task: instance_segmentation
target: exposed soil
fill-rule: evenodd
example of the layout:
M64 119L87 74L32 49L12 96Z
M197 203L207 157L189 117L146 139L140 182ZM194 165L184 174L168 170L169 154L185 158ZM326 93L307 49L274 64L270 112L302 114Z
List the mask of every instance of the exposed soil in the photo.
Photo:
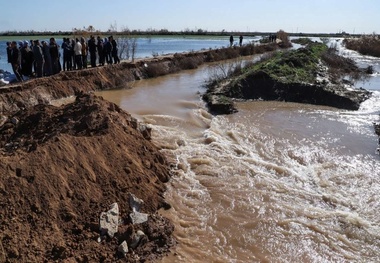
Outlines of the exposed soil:
M2 116L0 124L0 208L0 262L137 262L150 261L165 255L175 243L171 235L174 227L168 220L157 214L157 209L171 207L163 199L165 184L169 179L169 166L165 158L149 140L150 131L117 106L93 95L79 95L74 103L60 107L39 105L20 111L9 117ZM107 210L114 201L119 204L121 219L119 231L114 237L98 242L100 213ZM131 211L128 201L130 192L144 201L141 211L150 215L147 223L132 225L128 216ZM126 259L117 253L118 245L139 228L148 236L142 244L127 254Z

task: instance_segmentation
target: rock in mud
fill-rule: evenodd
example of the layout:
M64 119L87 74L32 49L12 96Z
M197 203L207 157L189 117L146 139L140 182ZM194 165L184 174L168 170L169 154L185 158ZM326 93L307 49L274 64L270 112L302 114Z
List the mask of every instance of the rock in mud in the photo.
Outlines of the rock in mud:
M129 202L130 208L131 208L133 212L139 212L144 202L143 200L138 198L134 195L131 192L129 198Z
M231 98L228 97L223 94L206 94L202 97L207 103L207 105L211 113L216 114L229 114L237 112L237 111Z
M143 231L139 230L137 232L133 233L129 246L134 249L138 246L140 242L145 235L145 233Z
M106 212L102 212L100 216L100 228L101 236L107 235L112 238L118 230L119 210L118 204L117 203L113 203L110 208L111 209Z
M138 224L145 223L148 219L148 214L144 213L136 212L136 211L132 213L129 214L131 215L129 215L133 225Z
M118 250L119 252L123 254L124 258L128 252L129 251L127 242L125 241L124 241L119 245Z

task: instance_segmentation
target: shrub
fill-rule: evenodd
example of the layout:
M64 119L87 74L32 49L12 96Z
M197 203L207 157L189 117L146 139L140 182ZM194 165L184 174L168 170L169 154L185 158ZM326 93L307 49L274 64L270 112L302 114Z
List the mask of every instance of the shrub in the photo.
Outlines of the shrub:
M225 54L225 59L230 59L234 58L239 57L239 52L238 48L234 47L235 48L229 48L225 49L224 56Z
M254 54L262 54L268 52L273 51L277 49L277 45L275 43L271 43L271 44L260 45L254 46Z
M380 57L380 40L376 35L373 35L369 36L364 36L358 39L348 38L344 39L343 43L346 47L346 48L357 51L361 54L364 55L368 55L378 57Z
M309 38L297 38L299 39L295 39L290 42L302 45L307 45L311 43L313 43L313 41Z
M279 30L277 33L277 39L280 39L281 40L280 47L285 48L291 47L292 45L289 39L289 38L288 34L284 31L283 30Z
M192 57L185 57L179 58L177 64L180 69L194 69L198 68L199 65L202 64L202 60L200 57L194 56Z
M246 56L253 55L255 51L255 45L253 44L246 44L248 45L243 45L243 46L239 48L239 54L242 56Z
M153 64L149 64L145 69L145 72L149 78L152 78L165 75L168 72L165 66L164 66L160 63L154 64L156 63L151 63Z

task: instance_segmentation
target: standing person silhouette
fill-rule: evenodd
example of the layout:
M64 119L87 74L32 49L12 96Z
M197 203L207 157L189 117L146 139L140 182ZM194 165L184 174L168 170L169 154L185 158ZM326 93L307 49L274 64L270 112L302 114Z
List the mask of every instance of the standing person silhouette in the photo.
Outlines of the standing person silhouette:
M230 39L230 47L232 47L234 40L233 36L231 34Z
M240 34L239 41L239 45L242 46L243 38L242 34L241 36Z
M43 72L45 60L42 48L39 40L35 40L34 42L33 49L32 49L35 62L35 72L37 77L43 77Z
M11 48L10 61L15 75L18 81L23 81L23 79L21 71L21 53L17 46L17 42L16 41L12 41L11 44Z
M109 39L110 44L111 42L112 48L112 55L114 63L115 64L121 63L120 62L120 60L118 56L118 49L116 40L112 37L114 36L110 36Z

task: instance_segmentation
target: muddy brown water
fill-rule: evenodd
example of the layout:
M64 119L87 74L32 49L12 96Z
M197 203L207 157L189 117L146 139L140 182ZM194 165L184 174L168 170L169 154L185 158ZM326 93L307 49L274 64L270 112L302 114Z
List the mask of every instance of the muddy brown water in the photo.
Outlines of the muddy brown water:
M226 116L210 116L200 98L203 83L213 71L208 64L198 69L153 79L135 82L132 89L127 89L99 92L104 98L116 103L139 119L153 126L153 141L162 148L162 152L177 162L165 196L172 206L171 210L161 212L175 223L175 236L179 242L178 248L161 262L380 262L380 219L379 215L380 169L379 156L375 154L376 137L370 124L378 118L379 94L365 104L359 111L353 112L293 103L255 101L238 103L239 113Z

